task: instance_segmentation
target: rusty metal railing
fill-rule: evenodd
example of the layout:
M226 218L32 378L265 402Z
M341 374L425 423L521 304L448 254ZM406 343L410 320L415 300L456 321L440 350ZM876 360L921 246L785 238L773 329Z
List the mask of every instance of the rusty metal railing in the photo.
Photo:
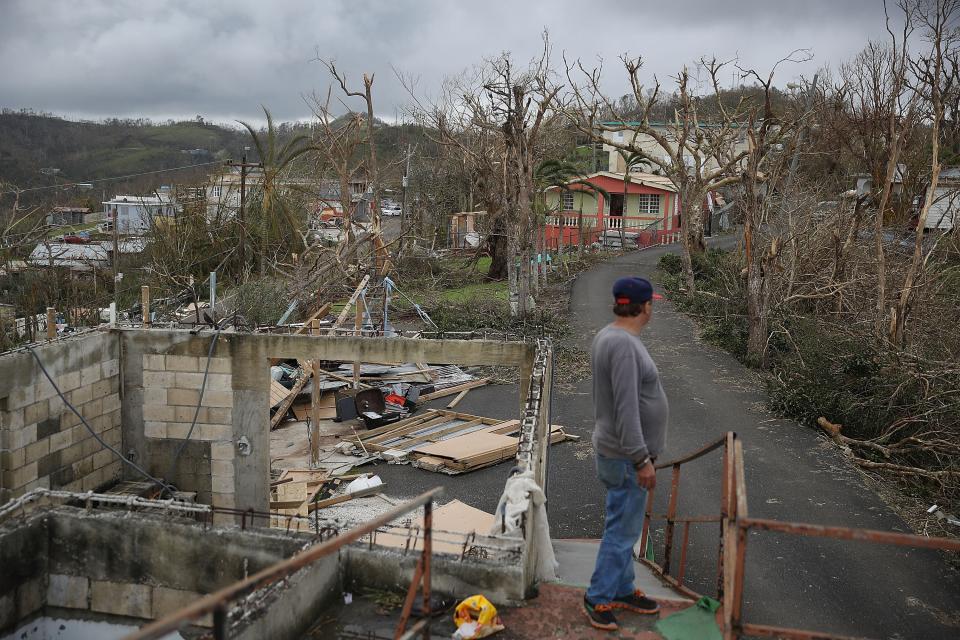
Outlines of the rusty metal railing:
M739 444L733 432L727 432L720 438L691 453L671 461L655 464L656 470L671 469L671 481L667 512L663 514L654 514L653 509L654 490L649 492L640 544L641 555L640 560L680 593L695 599L702 596L684 583L691 525L715 523L719 524L717 598L722 600L724 591L724 532L732 511L731 499L733 495L730 472L734 469L733 459L735 444ZM678 516L677 512L680 489L681 468L685 464L701 458L718 449L722 449L723 466L721 500L718 514ZM646 558L645 552L650 541L650 526L653 520L665 520L663 556L663 565ZM673 572L673 557L677 524L682 525L682 537L679 563L675 576Z
M695 599L702 596L684 583L690 526L696 523L720 523L718 551L717 598L722 603L721 616L724 640L734 640L742 636L785 638L791 640L854 640L850 637L814 630L745 622L743 618L743 595L746 576L746 549L749 531L765 531L783 534L959 552L960 540L884 531L783 521L749 517L742 442L730 431L721 438L692 453L671 461L657 464L656 470L671 469L672 473L667 513L653 514L653 491L649 495L640 549L645 550L650 539L649 530L652 520L665 520L664 553L663 565L641 557L643 562L677 591ZM682 465L704 456L718 449L722 449L721 500L719 514L677 516L677 508ZM683 526L679 565L674 576L672 561L677 525Z
M724 587L722 602L723 635L725 640L733 640L741 636L785 638L791 640L853 640L853 637L814 630L750 623L743 621L743 593L746 576L746 549L749 531L766 531L784 534L932 549L944 551L960 551L960 540L867 529L809 524L750 517L748 513L742 446L737 440L733 449L732 466L725 469L725 486L732 489L727 498L730 517L724 523L722 560Z
M123 640L148 640L160 638L206 615L212 614L214 640L223 640L228 637L227 612L230 603L245 595L288 577L297 571L355 541L423 505L424 511L424 527L423 550L415 569L395 633L395 639L412 637L422 631L425 638L429 637L432 540L432 508L434 499L442 493L442 487L437 487L409 501L404 503L357 527L341 533L336 537L311 547L287 559L264 569L244 580L236 582L198 600L194 603L149 624ZM423 594L423 617L407 631L406 627L418 589Z

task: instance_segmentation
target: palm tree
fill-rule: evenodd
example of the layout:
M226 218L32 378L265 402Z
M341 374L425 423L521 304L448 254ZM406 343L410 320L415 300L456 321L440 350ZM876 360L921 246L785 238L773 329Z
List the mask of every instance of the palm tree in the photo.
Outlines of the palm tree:
M288 203L287 196L281 184L284 176L297 158L308 152L319 149L310 143L309 138L306 134L298 134L281 146L271 112L262 105L267 121L266 133L255 130L248 122L238 121L250 134L262 165L261 200L260 204L261 214L261 241L260 274L265 275L267 261L269 238L282 236L285 230L297 227L297 220Z
M623 185L623 209L620 227L621 245L622 250L625 243L625 222L627 201L629 177L633 168L649 164L645 157L635 152L626 153L628 152L618 149L618 153L623 159L625 164L624 168Z
M535 179L537 186L544 217L548 211L545 202L545 194L548 189L556 188L563 192L571 193L576 190L588 192L601 196L609 201L609 193L598 185L590 181L586 175L582 173L578 166L568 161L560 160L545 160L535 169ZM578 247L582 248L582 210L578 220ZM581 187L576 189L572 187Z

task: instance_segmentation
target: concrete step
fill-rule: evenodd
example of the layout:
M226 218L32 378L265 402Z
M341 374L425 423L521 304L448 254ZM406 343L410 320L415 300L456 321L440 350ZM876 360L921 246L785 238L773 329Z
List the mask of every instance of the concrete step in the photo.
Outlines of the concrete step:
M561 584L582 588L588 587L594 567L599 546L599 539L554 539L553 544L555 553L559 566L558 572ZM685 596L678 593L661 580L658 576L645 565L635 560L634 567L636 588L643 590L649 597L659 600L677 600L692 602Z

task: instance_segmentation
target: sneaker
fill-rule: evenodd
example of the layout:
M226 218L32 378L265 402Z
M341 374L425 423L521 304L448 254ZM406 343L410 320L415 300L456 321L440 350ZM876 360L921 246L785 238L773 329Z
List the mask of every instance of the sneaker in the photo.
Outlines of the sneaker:
M649 598L640 590L635 590L632 594L625 596L615 598L611 605L614 608L625 609L636 613L645 614L656 614L659 610L659 606L657 602Z
M584 596L583 605L584 611L593 627L602 630L613 631L618 629L618 623L612 611L612 605L608 604L603 604L593 605Z

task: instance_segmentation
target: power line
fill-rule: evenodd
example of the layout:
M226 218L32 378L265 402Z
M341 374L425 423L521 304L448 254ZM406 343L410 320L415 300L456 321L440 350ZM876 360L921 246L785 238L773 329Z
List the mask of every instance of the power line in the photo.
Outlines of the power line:
M44 190L53 189L57 189L97 183L114 181L143 176L207 166L221 164L220 160L212 162L176 167L114 177L88 180L84 180L53 185L16 190L16 189L3 192L5 194L12 194Z

